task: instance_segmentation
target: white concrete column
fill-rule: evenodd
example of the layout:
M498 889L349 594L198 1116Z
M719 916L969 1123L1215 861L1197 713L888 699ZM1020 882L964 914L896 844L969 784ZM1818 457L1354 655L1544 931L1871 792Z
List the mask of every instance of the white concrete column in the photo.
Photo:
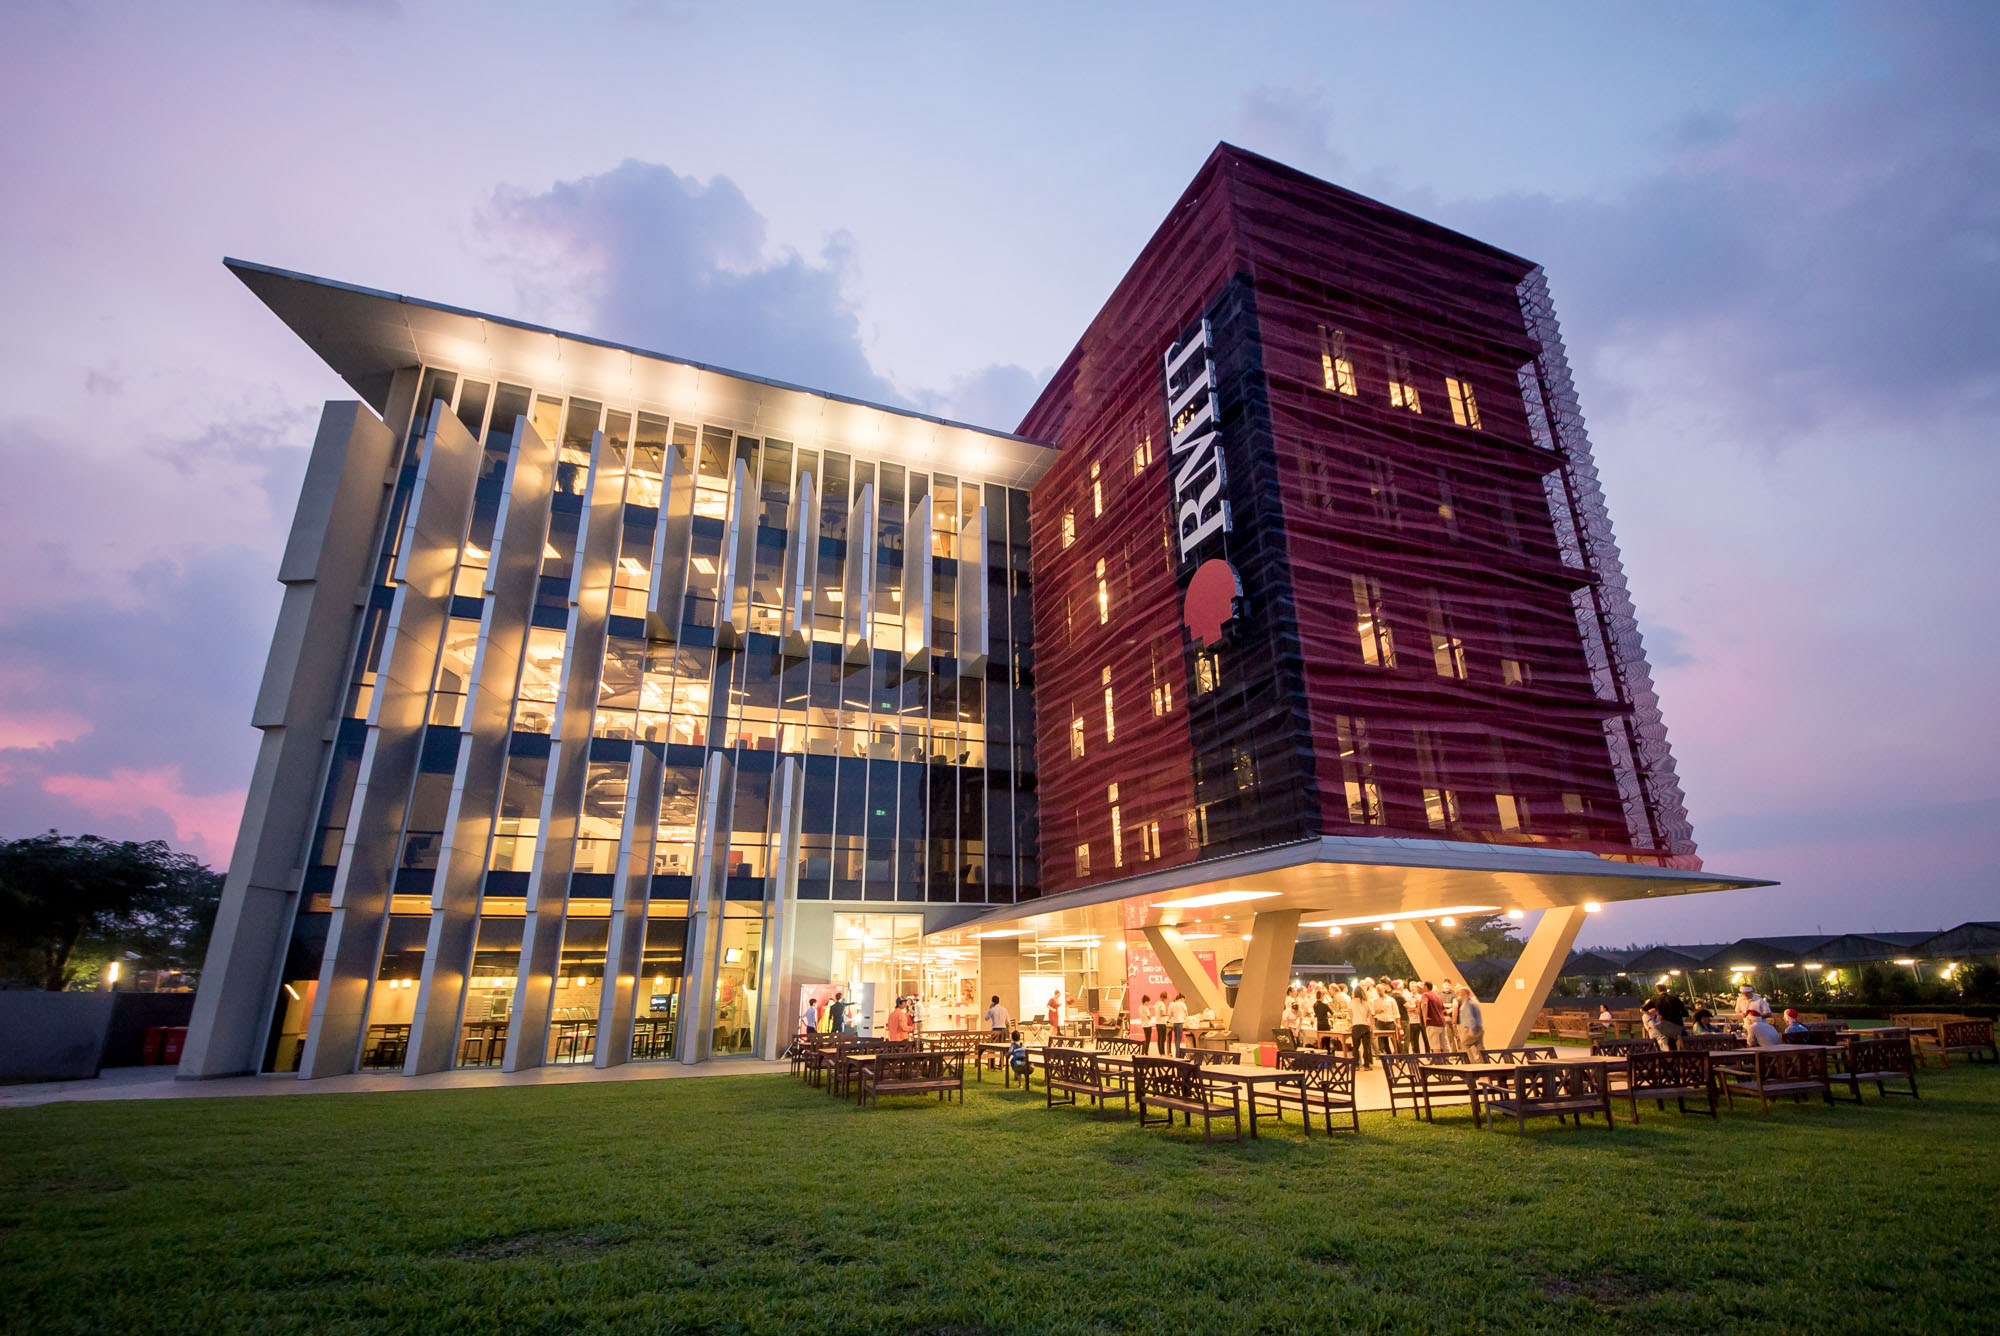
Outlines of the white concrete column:
M505 768L511 721L548 525L556 452L523 417L515 419L504 492L497 517L484 587L485 596L460 749L432 898L432 914L404 1072L411 1075L448 1070L455 1064L465 988L475 946L487 858Z
M622 526L624 461L613 456L601 431L595 433L572 573L569 618L548 771L540 816L541 834L530 875L520 961L503 1067L508 1072L541 1066L545 1059L570 876L574 868L575 844L604 655L613 567Z
M959 535L958 580L956 599L957 652L961 677L984 674L989 656L987 509L981 504L967 519Z
M793 979L791 964L803 813L805 772L802 758L789 756L781 760L774 782L771 803L770 863L766 879L764 956L760 971L760 1004L764 1014L757 1018L760 1057L775 1061L791 1038L787 1017Z
M1436 936L1428 921L1420 919L1395 920L1395 934L1419 979L1454 988L1464 986L1464 977Z
M623 1064L630 1059L638 983L648 922L655 839L664 770L663 744L635 742L628 772L625 815L621 829L619 874L615 885L608 940L606 966L601 991L594 1065L600 1069Z
M663 463L662 502L652 558L651 584L648 599L647 631L649 638L677 641L687 582L695 485L696 439L691 428L677 424L673 429Z
M877 511L875 483L862 485L848 512L842 611L846 662L866 663L872 650L873 629L872 604L875 578L876 522Z
M1530 936L1498 998L1483 1008L1487 1048L1512 1048L1524 1044L1587 916L1582 906L1564 906L1546 910Z
M680 1061L691 1066L711 1056L714 1006L726 892L724 881L733 804L733 762L727 752L711 751L708 758L699 799L690 915L685 956L684 990L680 1007Z
M1260 913L1255 916L1230 1026L1242 1042L1267 1041L1282 1019L1285 991L1290 978L1293 954L1302 911L1291 910Z
M931 647L933 584L932 530L934 522L933 498L927 495L911 509L904 532L904 560L902 578L903 655L906 666L915 669L928 665Z
M1211 978L1177 927L1144 927L1142 933L1178 992L1190 1001L1191 1011L1210 1010L1219 1018L1230 1013L1226 992L1217 980Z
M323 409L278 578L284 587L283 602L251 720L262 739L201 978L178 1076L200 1078L255 1072L261 1065L270 1008L279 986L302 870L296 863L312 837L326 765L327 731L341 716L355 626L378 552L378 533L397 448L396 435L357 401L329 401Z
M400 851L403 821L419 762L435 671L449 609L452 585L482 450L441 400L433 403L392 576L397 586L388 619L354 798L332 889L332 919L299 1076L309 1078L345 1073L357 1067Z
M715 627L717 645L727 647L737 646L748 632L751 609L751 589L755 560L757 490L750 476L747 462L740 458L734 461L734 477L730 510L721 550L722 565L718 585L717 615Z
M812 473L807 469L799 474L795 503L792 507L782 579L782 630L784 653L802 658L809 654L813 636L814 596L818 566L820 515L820 494Z
M1010 937L980 939L979 990L976 1009L981 1019L975 1021L975 1029L985 1029L983 1017L995 995L1017 1025L1021 1018L1019 975L1020 952L1018 939Z

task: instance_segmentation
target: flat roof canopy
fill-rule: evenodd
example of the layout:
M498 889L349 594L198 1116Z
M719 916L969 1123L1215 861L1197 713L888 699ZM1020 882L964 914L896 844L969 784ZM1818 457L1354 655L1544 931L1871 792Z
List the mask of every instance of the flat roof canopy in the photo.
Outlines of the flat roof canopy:
M1116 935L1150 926L1197 927L1241 920L1260 912L1304 910L1302 927L1374 924L1385 920L1602 903L1774 885L1769 881L1621 862L1582 852L1446 841L1325 837L1171 868L993 910L927 939L955 945L988 933L1048 937Z
M487 379L514 381L547 393L572 394L622 407L629 406L762 437L773 436L805 448L831 448L1016 487L1028 487L1044 473L1056 452L1026 438L508 319L227 258L225 265L379 414L385 411L394 373L421 365L438 365Z

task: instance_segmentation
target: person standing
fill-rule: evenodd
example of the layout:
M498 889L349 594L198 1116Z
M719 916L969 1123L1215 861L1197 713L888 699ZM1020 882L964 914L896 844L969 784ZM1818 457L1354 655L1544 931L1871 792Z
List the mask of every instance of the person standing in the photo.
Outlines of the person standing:
M1319 1046L1323 1049L1331 1049L1332 1011L1324 989L1316 985L1312 1005L1312 1018L1319 1037Z
M1133 1036L1141 1045L1141 1053L1150 1053L1151 1031L1150 1027L1151 1007L1151 995L1142 995L1137 1002L1128 1004L1128 1022L1137 1033Z
M1358 988L1348 995L1350 1036L1354 1049L1354 1056L1363 1068L1373 1068L1372 1020L1370 1004Z
M1424 1032L1427 1051L1435 1053L1447 1051L1449 1044L1447 1010L1444 1000L1438 993L1431 981L1422 981L1417 1002Z
M1688 1013L1684 1002L1664 983L1656 984L1656 995L1645 1002L1642 1008L1651 1016L1659 1041L1669 1050L1678 1049L1684 1032Z
M809 1035L817 1032L819 1019L819 1003L817 997L808 997L807 1004L802 1017L802 1031Z
M887 1039L891 1042L905 1042L911 1037L912 1029L904 998L898 997L887 1018Z
M1063 1000L1060 987L1052 995L1047 1004L1047 1019L1053 1033L1059 1033L1062 1017L1062 1010Z
M1470 988L1461 986L1457 991L1457 1007L1456 1020L1460 1041L1472 1062L1485 1062L1486 1056L1483 1047L1483 1009Z
M992 995L991 1004L985 1015L991 1031L996 1035L1002 1035L1010 1029L1011 1019L1007 1010L1002 1004L999 995Z
M1389 980L1383 980L1377 989L1371 1007L1375 1031L1375 1042L1378 1052L1386 1053L1398 1050L1402 1027L1402 1017L1395 991Z
M1188 1009L1184 998L1176 992L1168 1007L1168 1021L1175 1050L1177 1052L1184 1040L1188 1018Z
M1176 1056L1168 1047L1167 1005L1164 992L1151 1004L1150 1017L1153 1039L1161 1056Z
M836 991L833 1000L829 1005L827 1014L829 1032L836 1035L843 1032L848 1005L844 996L844 992Z

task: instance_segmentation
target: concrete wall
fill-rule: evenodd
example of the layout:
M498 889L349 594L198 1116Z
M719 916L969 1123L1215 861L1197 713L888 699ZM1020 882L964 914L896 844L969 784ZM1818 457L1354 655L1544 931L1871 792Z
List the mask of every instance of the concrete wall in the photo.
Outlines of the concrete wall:
M37 990L0 990L0 1081L40 1081L90 1079L97 1075L117 994L105 992L52 992Z

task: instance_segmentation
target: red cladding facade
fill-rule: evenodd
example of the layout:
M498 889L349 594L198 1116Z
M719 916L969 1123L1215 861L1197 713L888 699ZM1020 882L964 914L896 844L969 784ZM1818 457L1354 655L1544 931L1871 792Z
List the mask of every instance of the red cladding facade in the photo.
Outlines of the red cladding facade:
M1224 144L1211 156L1018 429L1061 452L1031 496L1043 891L1055 892L1230 853L1329 835L1539 844L1691 869L1699 863L1542 272L1530 262ZM1211 641L1218 603L1235 592L1234 614Z

